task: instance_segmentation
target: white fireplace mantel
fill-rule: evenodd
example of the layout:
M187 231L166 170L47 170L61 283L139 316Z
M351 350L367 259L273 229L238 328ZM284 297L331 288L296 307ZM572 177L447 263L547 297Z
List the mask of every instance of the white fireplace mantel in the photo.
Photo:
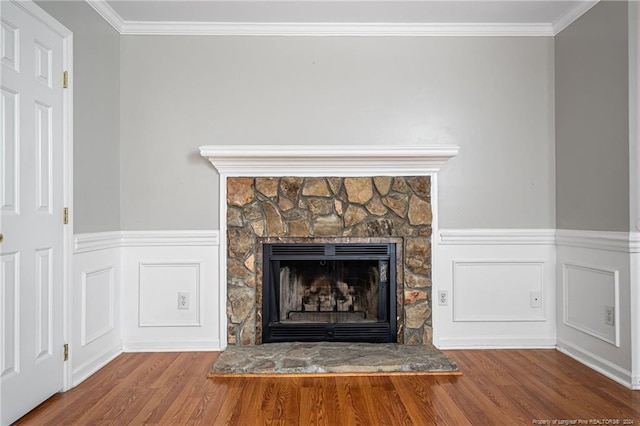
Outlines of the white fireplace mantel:
M343 145L308 146L300 145L208 145L200 147L200 154L211 162L221 175L231 176L366 176L387 175L391 176L428 175L439 171L460 149L455 145L405 146Z
M451 145L410 146L341 145L309 146L279 145L209 145L200 147L200 154L211 162L220 175L219 185L220 209L220 235L227 236L227 177L269 177L292 176L306 177L411 176L431 176L432 230L437 236L437 172L453 157L458 154L459 147ZM227 254L227 238L223 237L220 239L219 262L219 307L218 314L221 349L226 348L227 336Z

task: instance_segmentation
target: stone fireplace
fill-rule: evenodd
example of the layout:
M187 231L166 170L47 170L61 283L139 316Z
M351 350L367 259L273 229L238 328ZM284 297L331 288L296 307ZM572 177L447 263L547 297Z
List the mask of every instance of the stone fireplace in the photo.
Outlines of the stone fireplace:
M377 176L373 177L235 177L227 178L227 268L228 302L227 307L229 344L261 344L262 328L262 244L275 242L338 243L396 243L399 250L396 284L397 302L397 341L404 343L431 343L431 244L432 224L430 176L401 177Z
M419 344L432 342L431 291L431 238L434 228L435 173L451 157L457 153L457 147L446 146L385 148L381 147L334 147L310 148L279 146L225 147L201 147L201 153L211 161L220 173L221 213L221 231L226 237L220 253L221 275L221 335L226 337L228 344L246 345L261 344L263 335L263 248L271 244L393 244L395 259L394 294L395 336L398 343Z

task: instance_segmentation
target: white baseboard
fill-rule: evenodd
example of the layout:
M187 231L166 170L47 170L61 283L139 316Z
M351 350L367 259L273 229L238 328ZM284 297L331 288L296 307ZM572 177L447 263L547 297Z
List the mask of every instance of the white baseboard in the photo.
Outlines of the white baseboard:
M470 338L441 338L439 342L438 349L445 350L468 349L553 349L557 346L555 337L527 338L523 338L520 336L505 336L500 338L479 336Z
M123 353L122 346L121 344L117 344L86 362L74 370L72 378L72 386L74 387L78 385L116 358L118 356Z
M165 340L157 339L129 339L123 340L123 352L183 352L206 351L221 351L220 340L198 340L194 339L176 340L169 339Z
M557 350L563 353L594 370L622 385L630 389L640 389L640 385L633 383L631 371L624 369L613 363L585 349L571 343L558 339Z
M634 390L640 390L640 373L635 373L637 374L632 374L631 379L631 389Z

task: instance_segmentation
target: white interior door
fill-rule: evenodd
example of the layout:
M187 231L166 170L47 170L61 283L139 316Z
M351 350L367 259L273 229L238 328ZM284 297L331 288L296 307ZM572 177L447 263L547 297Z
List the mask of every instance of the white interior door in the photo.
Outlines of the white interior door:
M10 1L1 1L1 60L0 149L0 232L4 235L0 248L1 320L0 381L0 424L9 424L64 387L63 353L64 319L64 227L63 223L64 179L63 103L62 75L63 71L63 38L20 5Z

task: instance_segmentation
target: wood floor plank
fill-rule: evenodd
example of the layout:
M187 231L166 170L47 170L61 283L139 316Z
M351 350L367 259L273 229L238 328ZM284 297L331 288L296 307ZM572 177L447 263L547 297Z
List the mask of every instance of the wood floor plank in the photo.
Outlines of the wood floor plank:
M382 410L386 415L384 416L386 424L405 425L411 425L413 424L404 407L398 394L395 390L394 386L389 377L374 377L378 380L371 380L374 385L372 391L372 397L377 410Z
M451 377L453 378L440 379L438 386L434 387L435 408L436 406L434 424L440 425L463 426L472 425L472 423L460 407L456 405L450 395L449 389L453 389L457 384L457 377Z
M168 411L183 411L181 418L188 417L191 413L184 413L187 402L190 396L191 389L187 385L188 378L201 372L206 366L198 362L197 356L190 353L185 353L177 357L166 369L166 373L152 384L154 389L163 389L163 392L156 392L152 397L131 421L131 423L138 424L153 424L159 422ZM196 406L197 401L191 403ZM177 410L179 406L182 410ZM177 419L174 414L173 419Z
M339 421L339 407L337 403L337 392L335 380L330 380L314 378L306 382L302 387L300 396L301 406L301 414L299 420L301 424L320 425L332 425Z
M350 426L360 424L358 418L355 405L354 404L354 397L352 393L352 382L353 378L347 377L335 377L336 385L340 406L343 407L343 425Z
M232 424L231 421L233 415L240 395L242 391L242 388L237 386L231 386L220 401L219 409L217 416L213 420L213 425L227 425Z
M209 425L213 424L219 413L222 407L222 402L229 389L229 387L226 379L215 380L215 385L210 388L204 386L202 389L200 398L194 397L198 399L198 403L192 412L191 418L189 423L196 424Z
M435 424L436 419L436 415L430 402L427 393L420 382L426 378L422 377L399 376L397 377L392 377L392 382L408 415L414 424ZM430 386L438 380L427 380L425 382L427 386Z
M209 352L134 354L123 354L78 386L68 392L55 395L18 421L16 425L141 425L145 424L164 425L332 425L530 425L536 420L609 420L640 425L640 392L629 390L555 350L461 350L445 352L457 362L464 376L405 376L261 377L207 378L207 374L218 353Z
M286 379L284 385L280 379L279 383L282 387L282 392L278 392L278 403L276 406L278 413L280 413L285 425L289 425L300 424L300 419L299 417L301 400L299 390L301 386L301 379L298 378Z
M318 420L318 407L315 406L314 395L316 391L315 387L309 386L302 386L299 391L301 396L301 400L299 420L301 424L310 425L319 425Z

